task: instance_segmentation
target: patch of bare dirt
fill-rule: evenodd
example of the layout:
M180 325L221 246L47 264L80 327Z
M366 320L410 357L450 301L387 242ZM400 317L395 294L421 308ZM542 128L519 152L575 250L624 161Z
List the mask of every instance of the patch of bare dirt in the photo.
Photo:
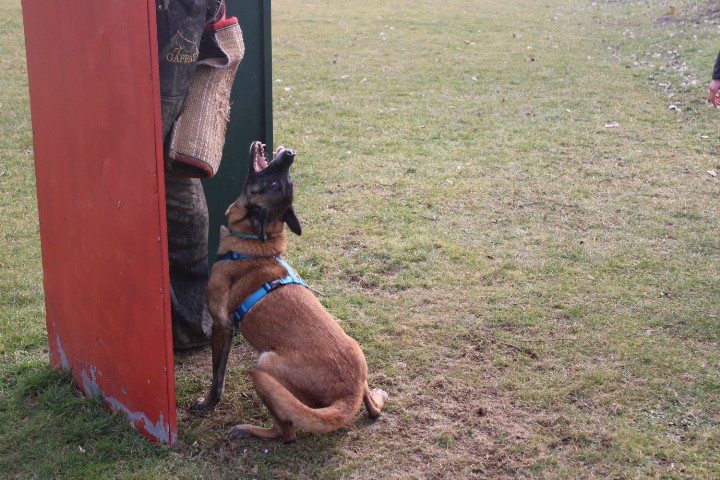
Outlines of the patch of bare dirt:
M711 2L707 4L699 4L691 5L681 9L676 9L675 6L670 6L669 10L664 14L655 18L655 22L661 25L683 24L686 23L696 24L709 23L714 24L720 22L720 5Z
M706 5L698 5L691 7L685 15L688 20L695 23L720 23L720 5L715 2L712 2Z
M532 449L534 435L528 425L538 424L536 414L526 409L507 391L498 386L499 371L485 372L487 362L482 351L471 346L466 349L437 352L435 365L423 374L397 380L381 373L371 374L370 383L388 390L391 396L386 410L377 421L369 421L363 408L355 421L340 431L324 436L301 433L298 442L292 446L250 440L229 442L226 436L227 429L238 422L268 423L269 419L244 371L254 363L255 354L249 346L242 344L233 347L226 393L215 411L203 414L186 410L194 397L203 395L210 382L210 348L177 355L178 398L184 398L178 406L180 437L176 450L183 456L217 466L227 456L235 457L239 468L251 474L255 467L242 458L258 451L282 449L281 455L296 455L299 448L307 457L306 461L313 463L324 449L340 469L349 468L343 478L420 478L427 479L482 478L504 479L514 478L525 468L524 459L533 457L512 452Z

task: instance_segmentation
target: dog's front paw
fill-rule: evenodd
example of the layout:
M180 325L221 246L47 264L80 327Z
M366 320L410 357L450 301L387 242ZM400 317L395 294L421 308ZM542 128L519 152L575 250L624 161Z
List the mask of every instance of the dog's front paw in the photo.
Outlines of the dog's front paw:
M213 402L208 399L207 401L204 397L200 397L195 403L190 406L190 411L208 411L213 409L218 402Z

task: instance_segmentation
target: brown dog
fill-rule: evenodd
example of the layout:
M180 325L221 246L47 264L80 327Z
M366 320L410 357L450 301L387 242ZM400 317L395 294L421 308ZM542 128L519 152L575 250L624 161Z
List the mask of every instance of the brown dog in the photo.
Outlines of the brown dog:
M294 151L280 147L271 162L267 164L263 145L256 141L251 148L251 168L241 195L227 210L228 228L221 226L219 254L227 256L214 264L207 289L208 307L213 318L212 339L213 382L206 398L200 400L191 408L208 411L217 404L224 389L225 373L232 338L234 321L245 338L260 354L255 368L249 372L258 395L268 408L273 419L273 428L244 425L233 426L228 433L232 439L252 437L290 442L296 440L295 426L317 433L329 432L343 427L354 417L363 401L371 419L377 418L389 395L381 389L370 390L367 383L367 362L358 344L346 334L289 266L278 258L286 251L287 244L283 231L285 224L299 236L302 229L292 207L293 184L288 171L295 157Z

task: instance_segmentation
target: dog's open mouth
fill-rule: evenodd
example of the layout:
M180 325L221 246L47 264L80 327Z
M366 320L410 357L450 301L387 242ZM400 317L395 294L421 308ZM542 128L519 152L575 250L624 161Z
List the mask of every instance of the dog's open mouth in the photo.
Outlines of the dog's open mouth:
M254 172L259 172L267 168L268 164L265 149L266 145L259 141L255 141L251 146L251 151L252 165Z
M267 168L270 163L286 149L284 146L278 146L273 155L273 157L269 162L266 151L266 145L259 141L255 141L251 146L252 166L254 172L259 172Z

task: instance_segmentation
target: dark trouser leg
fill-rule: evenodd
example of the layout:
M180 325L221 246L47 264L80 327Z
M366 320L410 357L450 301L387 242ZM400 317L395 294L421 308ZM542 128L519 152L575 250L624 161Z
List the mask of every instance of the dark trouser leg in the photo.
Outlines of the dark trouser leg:
M176 349L189 348L208 344L212 321L207 309L205 293L208 277L208 219L207 206L202 185L199 179L184 178L165 174L169 260L171 287L172 324L174 345Z
M208 215L206 201L200 180L178 177L165 172L169 262L171 290L172 322L174 348L179 349L208 344L212 321L206 307L205 292L208 276ZM188 90L199 52L200 39L208 14L208 0L157 0L158 40L160 67L160 86L163 127L163 138L165 138L181 111L183 102Z

